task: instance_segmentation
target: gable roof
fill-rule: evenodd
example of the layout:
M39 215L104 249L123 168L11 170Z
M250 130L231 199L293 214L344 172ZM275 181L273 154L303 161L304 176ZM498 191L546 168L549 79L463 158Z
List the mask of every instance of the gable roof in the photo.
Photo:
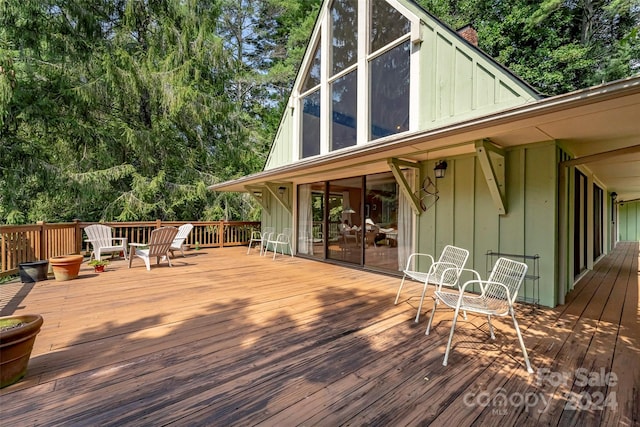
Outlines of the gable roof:
M410 78L409 115L406 119L409 125L388 133L426 129L491 113L540 99L538 92L448 26L411 0L389 0L385 2L410 22L410 32L390 45L398 46L399 41L405 40L409 45ZM297 151L301 144L302 99L309 99L309 87L305 85L306 76L318 67L328 69L332 50L327 28L332 24L331 1L325 0L319 12L285 110L264 168L266 170L297 162L309 155ZM387 134L366 136L364 129L375 129L371 113L364 112L374 104L365 105L371 100L361 90L357 90L357 117L350 116L344 127L357 128L357 145L362 146ZM372 33L363 34L359 26L357 40L363 40L357 47L358 60L353 62L350 70L364 70L355 74L358 80L371 78L366 69L373 67L373 62L396 47L382 46L383 53L365 50ZM324 76L316 77L319 83L317 119L322 123L323 117L329 113L329 93L331 80L346 74L326 71ZM357 14L358 20L369 22L371 12L367 9ZM320 66L316 61L316 47L322 53ZM328 143L320 130L321 146ZM320 148L320 156L327 155L327 148ZM358 86L362 89L372 86L367 82ZM321 128L326 128L327 121Z

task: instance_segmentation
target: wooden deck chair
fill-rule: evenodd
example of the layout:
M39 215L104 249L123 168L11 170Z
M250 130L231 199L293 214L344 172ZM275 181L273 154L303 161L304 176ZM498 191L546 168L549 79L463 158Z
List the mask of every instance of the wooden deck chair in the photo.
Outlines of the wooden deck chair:
M151 231L149 241L147 244L131 244L129 245L136 249L130 253L129 262L129 268L131 268L133 258L136 257L142 258L145 263L147 270L150 270L150 259L154 257L156 258L156 263L159 264L161 259L166 259L170 267L172 266L169 255L170 248L178 232L178 229L174 227L162 227ZM140 249L137 247L146 247L146 249Z
M262 231L257 230L253 230L251 236L248 247L247 254L249 254L252 247L254 243L259 243L260 247L260 255L262 255L268 238L268 234L272 233L275 229L272 227L265 227Z
M127 238L116 238L112 237L112 228L102 224L94 224L88 226L84 229L88 238L84 242L91 242L93 250L90 256L100 261L103 254L117 252L122 252L127 260Z
M528 373L533 373L518 323L515 316L514 303L517 297L519 289L525 277L528 268L526 264L505 258L498 258L490 274L489 278L485 281L479 279L479 273L475 272L478 279L465 282L456 293L443 291L439 289L434 292L434 313L436 304L440 301L455 310L449 338L443 362L446 367L451 346L459 310L487 315L488 322L491 338L496 339L491 321L491 316L511 316L522 351ZM474 284L478 284L480 288L480 294L465 293L468 287ZM433 311L426 330L426 336L429 333L433 316Z
M184 258L185 254L182 248L189 234L193 228L193 224L188 223L182 225L178 228L178 232L176 236L171 245L170 250L172 256L174 256L174 251L179 250Z
M417 324L421 311L428 284L431 284L439 288L445 286L451 288L457 286L461 274L463 270L469 255L468 250L450 245L446 245L437 261L435 261L432 255L420 253L414 253L409 256L400 286L399 286L394 304L397 304L399 299L402 288L407 277L423 283L423 289L415 321ZM417 270L417 263L419 258L427 258L429 262L429 268L424 271Z

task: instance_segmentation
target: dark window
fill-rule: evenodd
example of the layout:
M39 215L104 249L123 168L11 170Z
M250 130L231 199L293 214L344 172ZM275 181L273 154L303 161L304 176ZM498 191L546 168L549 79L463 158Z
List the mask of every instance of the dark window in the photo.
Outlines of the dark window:
M332 61L331 65L332 75L334 75L356 63L357 59L358 36L357 31L358 27L357 12L357 0L335 0L331 8L332 53L331 57Z
M596 185L594 183L593 190L593 216L594 220L593 225L593 259L596 260L603 252L604 221L603 203L604 201L604 191Z
M369 53L372 53L406 34L410 31L410 21L399 12L391 5L384 1L371 1L370 29L370 47Z
M332 91L332 150L335 150L355 145L357 141L357 73L354 71L338 79L331 85Z
M313 60L305 78L304 82L301 89L301 92L305 92L320 84L320 78L321 56L320 39L318 39L318 43L316 49Z
M370 133L371 140L409 130L409 96L410 64L410 45L408 41L377 57L371 61L370 91L370 118L371 122Z
M302 141L302 157L304 158L320 154L320 91L318 90L303 98Z

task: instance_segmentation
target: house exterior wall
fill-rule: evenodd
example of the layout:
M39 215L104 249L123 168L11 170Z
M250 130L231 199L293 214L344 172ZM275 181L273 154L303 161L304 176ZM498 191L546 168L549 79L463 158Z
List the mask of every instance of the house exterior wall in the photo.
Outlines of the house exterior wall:
M496 258L488 259L487 252L530 255L539 255L539 303L546 306L556 306L556 271L557 197L556 182L557 168L555 143L551 142L512 150L506 153L506 196L507 214L499 215L492 199L478 160L475 156L448 159L449 167L445 178L438 180L437 185L440 198L434 207L417 218L416 252L436 254L441 252L445 245L451 244L469 249L471 253L467 266L481 272L484 278ZM434 162L425 162L422 171L423 176L432 174ZM533 282L528 282L526 298L533 297ZM532 261L528 261L530 272L534 273Z
M420 46L420 74L419 87L420 110L418 129L424 130L480 116L533 101L537 98L533 91L504 70L483 57L479 52L429 18L425 18L425 23L421 23L421 32L423 40Z
M285 207L281 205L275 197L269 193L265 193L264 198L266 196L269 209L262 209L261 227L273 227L275 232L274 238L286 228L293 228L293 219L292 215ZM292 245L294 245L295 241L292 241ZM288 249L285 249L285 253L287 253Z
M535 299L544 306L556 306L580 276L573 271L574 243L574 167L557 166L571 158L556 141L545 141L507 150L500 167L504 172L504 186L502 190L507 214L499 215L477 156L471 155L447 159L449 166L445 178L437 180L439 199L434 207L416 217L414 251L439 255L445 245L452 244L467 248L472 252L467 266L481 272L485 277L496 258L486 255L489 251L514 255L539 256L536 273L532 259L526 258L531 273L539 275L538 288L533 292L534 283L526 282L524 290L526 299ZM401 10L415 15L411 34L411 131L435 129L536 101L540 96L527 85L462 39L412 2L395 0L390 2ZM294 88L264 170L281 167L297 162L299 154L300 132L297 92ZM632 203L619 207L619 236L612 236L605 226L603 254L610 250L612 240L637 240L640 228L640 204ZM263 226L272 226L279 232L286 228L294 228L295 219L289 211L272 198L269 211L263 214ZM589 189L587 193L587 228L584 239L587 250L587 268L593 267L593 199ZM420 163L422 176L433 175L434 161ZM584 173L590 190L595 180L586 167ZM611 224L609 204L604 211L604 224ZM314 45L320 29L316 27L310 44ZM318 19L319 25L329 20ZM308 53L303 61L311 60ZM304 63L300 70L308 69Z
M455 33L411 2L399 1L406 13L413 14L420 19L413 20L421 39L412 45L411 88L411 131L426 130L477 117L534 101L539 98L535 91L466 42ZM265 166L266 171L298 161L300 138L298 91L294 84L293 90ZM299 73L307 69L306 62L312 60L309 51L304 59ZM319 38L320 32L317 27L312 34ZM362 102L368 98L362 94L358 94ZM359 121L368 116L359 113ZM319 19L317 25L322 25L325 20ZM309 45L316 45L313 37ZM299 74L296 84L302 81ZM359 76L368 76L366 71ZM360 126L358 131L368 128ZM359 85L365 89L369 85ZM364 107L359 101L359 108Z
M292 144L294 139L293 132L293 108L286 108L283 115L278 131L272 145L264 170L268 170L280 166L286 165L293 162L293 153Z
M618 204L618 241L640 241L640 201L636 201L634 202L627 202Z

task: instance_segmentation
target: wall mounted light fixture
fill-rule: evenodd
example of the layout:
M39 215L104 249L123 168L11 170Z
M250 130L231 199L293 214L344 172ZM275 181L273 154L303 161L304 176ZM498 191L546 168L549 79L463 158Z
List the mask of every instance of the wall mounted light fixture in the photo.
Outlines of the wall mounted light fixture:
M436 178L444 178L446 169L447 169L447 163L445 160L441 160L436 163L434 170L434 174Z
M278 193L281 195L279 196L283 196L285 192L286 188L287 187L281 186L279 187L278 188Z

